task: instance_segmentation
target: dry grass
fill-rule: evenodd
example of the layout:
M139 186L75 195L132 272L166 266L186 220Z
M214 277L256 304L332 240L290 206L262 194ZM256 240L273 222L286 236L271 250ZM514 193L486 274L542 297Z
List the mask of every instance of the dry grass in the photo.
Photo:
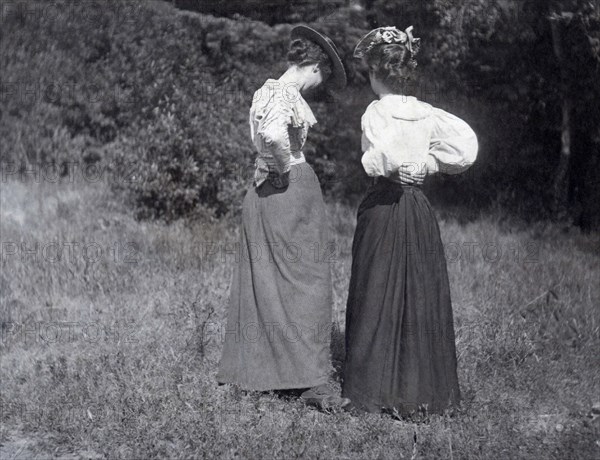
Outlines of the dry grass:
M236 222L179 221L171 225L135 221L125 207L110 195L105 184L44 184L2 183L1 194L2 271L0 277L2 336L2 436L16 427L29 434L46 434L37 449L55 454L80 451L108 458L198 458L202 457L283 458L597 458L600 453L600 423L585 416L600 397L599 237L543 224L519 229L517 224L485 216L464 226L448 217L440 223L446 247L454 303L460 378L464 399L463 408L453 417L431 417L427 422L417 424L374 415L324 414L271 393L243 392L229 386L217 387L214 377L222 343L218 328L225 318L226 297L235 256L218 252L207 257L207 243L231 244L237 240ZM330 220L339 249L334 264L335 320L343 331L344 307L349 276L354 209L330 204ZM338 330L333 344L334 365L338 366L343 348ZM56 262L56 244L63 248L63 259Z

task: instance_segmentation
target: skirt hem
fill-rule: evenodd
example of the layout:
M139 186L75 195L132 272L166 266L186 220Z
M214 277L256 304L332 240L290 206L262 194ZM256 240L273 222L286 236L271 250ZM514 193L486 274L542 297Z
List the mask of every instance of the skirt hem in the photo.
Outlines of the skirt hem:
M232 379L230 380L221 378L217 378L216 380L218 384L224 384L235 385L245 390L250 391L266 391L287 390L298 389L311 388L328 383L328 378L325 378L316 382L317 383L306 384L302 383L298 384L283 384L260 386L260 387L248 385L235 381Z

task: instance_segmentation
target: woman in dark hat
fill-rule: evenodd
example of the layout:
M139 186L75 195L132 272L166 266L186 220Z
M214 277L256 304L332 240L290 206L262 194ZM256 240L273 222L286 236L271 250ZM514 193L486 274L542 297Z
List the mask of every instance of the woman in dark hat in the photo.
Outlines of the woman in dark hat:
M332 314L332 288L329 262L322 255L327 252L330 242L324 204L319 182L311 167L306 163L302 150L309 128L317 122L303 95L323 85L333 89L343 88L346 83L344 68L332 41L309 27L299 26L292 30L288 56L289 68L279 79L270 79L255 93L250 112L251 138L258 153L255 166L254 185L246 194L243 204L239 262L235 269L231 290L225 341L217 378L220 383L232 383L249 390L274 390L305 389L302 398L308 402L323 406L343 406L347 401L334 394L328 385L330 370L330 338Z
M463 120L405 94L417 62L413 59L419 49L419 39L412 38L412 26L404 32L392 27L373 29L355 48L355 57L365 58L369 66L371 87L380 98L370 104L362 118L362 164L368 175L374 177L374 182L360 205L353 244L351 278L346 317L346 357L342 395L351 399L353 407L371 412L396 411L405 416L417 413L440 413L458 403L460 398L451 301L446 263L438 225L430 204L419 187L425 175L440 172L455 174L465 171L475 160L478 148L476 135Z

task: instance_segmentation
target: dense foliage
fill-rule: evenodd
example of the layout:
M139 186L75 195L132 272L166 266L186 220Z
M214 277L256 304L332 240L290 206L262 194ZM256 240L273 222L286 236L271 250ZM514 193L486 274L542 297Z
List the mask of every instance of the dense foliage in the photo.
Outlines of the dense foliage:
M51 163L59 165L65 174L74 164L96 163L116 177L115 186L129 190L141 217L175 218L198 210L199 205L220 214L238 206L252 173L253 152L249 138L247 115L254 91L267 79L283 71L290 25L270 27L262 23L178 12L170 7L117 1L103 3L53 2L49 8L38 3L30 9L16 8L5 15L2 42L2 63L6 75L2 98L2 160L6 170L17 166L30 169ZM347 155L347 149L356 149L358 109L336 117L330 116L331 104L322 103L315 109L321 123L306 151L331 187L336 186L336 166L329 151L314 152L325 142ZM361 34L349 25L336 27L330 32L346 53Z
M345 0L229 0L225 1L205 0L172 0L178 8L201 12L207 14L237 18L241 15L270 24L301 22L311 22L325 19L330 16L334 17L339 7L343 6L349 2Z
M2 93L0 102L2 159L5 169L30 168L55 161L65 171L75 162L82 165L96 164L116 177L115 186L128 191L140 217L176 218L202 209L221 214L237 209L252 172L253 151L248 137L247 112L254 92L268 77L277 77L285 68L284 57L291 24L268 25L241 16L235 12L251 11L251 1L219 2L228 18L178 11L167 3L114 0L81 3L64 1L16 3L3 10L1 35ZM473 210L495 203L530 216L543 217L551 209L553 184L561 159L561 107L566 96L572 99L572 150L567 177L570 218L588 228L598 224L595 203L600 202L597 174L600 144L598 70L598 11L590 1L543 2L539 0L428 0L420 2L377 0L330 9L335 2L291 2L284 20L313 19L312 25L330 35L340 47L348 68L350 87L332 101L313 103L319 123L309 137L306 153L321 179L325 191L339 198L350 197L363 189L366 182L360 167L360 117L371 98L363 65L352 60L350 51L369 26L394 24L402 28L412 24L425 45L420 58L420 78L415 88L418 97L464 117L477 131L482 149L476 166L462 177L440 177L429 181L429 196L446 204L468 205ZM556 58L550 17L558 17L568 62ZM270 1L269 8L286 8Z
M443 92L454 90L460 95L468 98L469 110L475 110L481 104L486 112L477 116L478 133L485 145L478 163L487 170L485 175L495 180L496 197L504 195L514 202L530 204L531 211L538 207L555 212L553 201L559 200L561 205L569 208L566 219L573 219L585 228L599 225L600 185L596 175L600 162L600 58L600 2L585 0L425 0L420 2L377 0L372 3L372 22L378 25L405 24L412 22L422 33L425 49L422 59L424 65L435 77ZM566 131L570 140L566 157L560 153L564 148ZM569 113L565 122L565 105Z

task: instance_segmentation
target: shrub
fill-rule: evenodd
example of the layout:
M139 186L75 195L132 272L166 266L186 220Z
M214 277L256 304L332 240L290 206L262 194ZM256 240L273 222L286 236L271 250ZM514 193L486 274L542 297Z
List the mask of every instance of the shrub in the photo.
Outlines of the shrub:
M5 82L27 92L32 67L39 69L38 94L28 99L17 92L4 91L2 99L3 125L2 160L27 165L52 161L62 164L75 161L103 162L110 169L129 168L128 180L115 183L116 188L129 192L139 217L173 219L205 206L219 215L236 209L252 177L253 147L250 141L247 116L253 93L270 77L276 77L286 69L284 60L291 25L270 26L259 22L228 19L176 11L172 7L116 0L105 3L82 4L66 2L31 3L29 13L16 10L4 17L6 39L2 45L2 58L7 78ZM360 110L345 111L343 107L318 102L314 107L320 122L306 148L309 157L328 189L340 189L338 160L358 157ZM350 14L347 9L338 23L317 25L341 45L342 52L348 55L362 31L342 22ZM31 14L37 7L45 14Z

